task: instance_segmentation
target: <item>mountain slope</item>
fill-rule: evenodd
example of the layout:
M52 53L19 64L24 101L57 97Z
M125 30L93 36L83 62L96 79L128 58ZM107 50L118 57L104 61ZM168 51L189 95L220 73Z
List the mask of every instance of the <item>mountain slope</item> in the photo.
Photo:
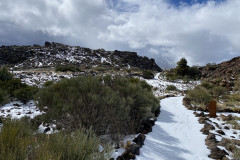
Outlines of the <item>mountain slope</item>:
M208 64L205 66L201 68L202 77L205 78L210 78L214 79L215 78L222 77L226 79L230 79L228 78L232 77L236 78L240 73L240 57L236 57L230 60L231 61L226 61L219 64Z

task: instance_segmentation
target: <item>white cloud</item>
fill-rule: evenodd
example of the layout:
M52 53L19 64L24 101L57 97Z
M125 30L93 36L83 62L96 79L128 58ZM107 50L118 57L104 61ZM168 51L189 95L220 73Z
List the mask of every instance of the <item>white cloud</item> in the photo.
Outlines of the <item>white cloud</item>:
M31 42L35 43L37 38L40 42L43 38L48 38L76 45L76 44L94 48L99 48L129 50L143 50L145 55L154 56L158 54L175 62L182 57L186 57L191 64L197 64L201 65L210 62L218 62L229 59L232 57L240 55L240 29L240 0L228 0L218 3L211 1L204 4L182 5L177 8L166 2L169 0L93 0L89 1L85 0L23 0L9 0L0 2L0 34L1 38L0 43L13 43L17 41L27 42ZM20 32L21 38L15 35ZM39 37L32 36L36 34Z

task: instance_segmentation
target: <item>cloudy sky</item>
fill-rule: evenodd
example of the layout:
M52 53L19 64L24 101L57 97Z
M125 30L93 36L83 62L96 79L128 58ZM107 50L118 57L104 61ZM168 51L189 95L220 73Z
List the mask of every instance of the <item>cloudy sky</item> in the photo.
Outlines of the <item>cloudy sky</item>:
M179 60L181 57L185 57L188 61L190 65L203 65L207 63L218 62L231 59L233 57L240 56L240 0L139 0L0 0L0 45L26 45L39 44L43 45L45 41L52 41L93 48L93 49L102 48L109 50L126 50L135 51L142 55L153 57L164 67Z

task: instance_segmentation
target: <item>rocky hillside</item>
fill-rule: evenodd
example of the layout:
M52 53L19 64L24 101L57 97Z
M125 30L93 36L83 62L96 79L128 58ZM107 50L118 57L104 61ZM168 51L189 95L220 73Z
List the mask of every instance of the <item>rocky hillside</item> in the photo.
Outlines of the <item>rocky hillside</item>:
M220 84L221 86L225 86L230 88L234 85L234 81L239 78L240 74L240 57L236 57L228 61L226 61L219 64L208 64L205 66L200 68L203 80L204 79L208 79L213 80L218 78L221 82Z
M106 51L103 49L94 50L87 48L76 46L70 46L58 43L51 42L45 42L45 46L34 45L32 46L4 46L0 47L0 66L7 65L14 68L14 69L19 68L24 69L44 67L55 67L61 65L72 65L77 66L83 68L88 68L102 66L102 65L122 68L127 67L127 68L136 67L145 70L161 71L161 68L156 64L154 59L150 59L146 57L139 56L134 52L120 51L114 50L116 51Z

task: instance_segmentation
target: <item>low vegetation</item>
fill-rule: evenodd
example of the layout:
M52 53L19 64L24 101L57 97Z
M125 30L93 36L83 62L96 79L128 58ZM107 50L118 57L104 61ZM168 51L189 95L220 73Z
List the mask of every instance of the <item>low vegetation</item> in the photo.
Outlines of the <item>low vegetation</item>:
M2 105L6 104L9 100L7 92L4 90L0 89L0 105Z
M9 100L9 98L13 97L17 98L24 103L28 102L29 100L33 99L33 96L37 93L38 89L37 87L33 86L29 86L26 84L21 82L21 81L22 80L13 78L13 76L6 68L2 68L1 70L0 68L0 105L2 105L6 104Z
M166 89L168 91L176 91L177 90L176 86L172 85L168 85Z
M60 160L64 160L69 159L73 160L84 159L94 159L98 160L107 159L111 150L110 147L102 143L100 139L90 130L85 130L81 129L76 131L72 133L62 131L48 136L44 134L35 134L33 130L31 129L29 124L27 124L25 120L5 120L1 129L0 136L0 159L5 160L41 160L45 159ZM101 145L101 150L98 149Z
M0 69L0 81L8 81L12 79L13 79L13 75L10 73L8 71L6 67L4 67Z
M217 105L219 110L226 109L230 109L235 112L239 112L240 110L240 91L235 89L238 88L238 80L234 83L233 90L234 92L229 93L229 88L227 87L223 87L221 86L222 80L222 78L217 78L215 79L210 81L210 80L203 81L202 84L187 92L187 98L193 102L195 104L199 106L204 107L208 104L210 100L215 100L219 103Z
M47 87L53 84L55 82L53 81L47 81L42 85L45 87Z
M148 79L153 79L154 77L154 73L151 71L146 70L144 71L143 72L143 78Z
M235 159L239 159L240 157L240 148L236 146L239 146L240 144L238 144L240 143L236 144L232 142L233 143L229 143L227 146L227 150L228 150L232 153L232 157Z
M15 97L21 101L21 102L26 103L30 100L34 98L32 97L38 92L38 88L34 86L30 86L26 85L27 86L18 89L14 91L13 96L14 94L14 98Z
M152 88L144 81L133 78L129 79L125 78L119 78L108 76L103 77L80 77L68 79L64 79L58 82L40 90L35 99L38 103L38 107L47 113L40 117L47 123L53 122L55 120L59 122L66 130L74 130L80 128L84 128L88 129L92 128L97 135L111 135L113 140L120 140L119 136L135 132L142 122L153 116L153 114L159 107L159 100L155 98L152 92Z
M199 86L195 87L194 89L187 92L187 98L191 101L198 104L203 105L207 105L212 98L211 94L207 92L209 91L206 88Z
M166 74L166 78L169 80L173 80L182 79L186 81L191 80L197 80L201 78L201 74L197 66L189 67L187 64L187 60L184 58L183 58L177 63L177 67L168 71Z

